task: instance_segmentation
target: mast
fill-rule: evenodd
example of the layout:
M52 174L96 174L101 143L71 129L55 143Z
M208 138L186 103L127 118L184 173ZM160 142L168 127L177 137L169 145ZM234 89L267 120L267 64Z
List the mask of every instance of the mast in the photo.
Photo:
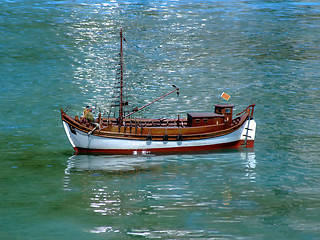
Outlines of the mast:
M123 100L124 94L124 84L123 79L124 81L123 74L123 62L124 64L123 57L123 41L127 41L126 40L123 36L122 27L120 30L120 91L117 93L120 93L119 106L118 125L121 126L123 125L123 120L128 117L135 113L156 102L170 94L176 91L179 96L179 88L174 85L172 85L175 89L166 94L151 102L139 108L135 108L131 113L125 115L124 106L129 104L127 103L129 102ZM117 106L119 105L115 104L111 106ZM119 83L118 80L117 83Z
M122 29L121 27L120 34L120 98L119 115L119 125L122 125L123 117L124 113L123 112L123 40Z

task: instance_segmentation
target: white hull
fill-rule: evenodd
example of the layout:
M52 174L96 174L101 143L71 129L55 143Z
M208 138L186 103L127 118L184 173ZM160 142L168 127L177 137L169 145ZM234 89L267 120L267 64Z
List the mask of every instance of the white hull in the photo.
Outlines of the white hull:
M224 148L238 148L242 146L251 145L252 148L255 136L256 123L253 119L246 121L239 129L229 134L222 136L204 139L196 140L168 141L157 141L120 139L90 135L75 128L71 130L68 124L63 120L63 125L70 143L75 150L81 152L97 152L115 154L144 154L158 152L178 152L208 150ZM248 124L249 124L249 128L247 129Z

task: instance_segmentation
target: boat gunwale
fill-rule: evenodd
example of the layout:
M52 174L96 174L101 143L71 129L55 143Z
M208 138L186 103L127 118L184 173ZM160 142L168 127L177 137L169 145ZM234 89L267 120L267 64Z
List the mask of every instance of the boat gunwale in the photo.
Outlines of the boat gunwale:
M119 129L118 132L112 131L99 130L93 130L93 127L90 128L78 122L72 117L67 114L61 109L61 113L62 121L64 121L78 130L86 134L106 138L124 139L131 140L146 140L147 136L152 136L152 141L163 141L164 134L152 134L152 130L158 129L156 130L163 129L166 133L166 130L176 130L176 133L172 134L166 134L168 137L167 141L177 141L177 136L182 136L181 141L192 140L197 140L210 138L215 137L223 136L231 133L239 129L246 121L249 117L250 112L249 108L244 114L233 119L234 120L238 118L239 120L236 124L225 129L208 132L205 129L209 130L219 125L198 126L192 127L187 126L181 127L176 126L176 127L169 126L167 127L162 126L154 127L137 127L137 129L140 129L140 133L134 133L126 132L126 128L130 128L130 127L111 125L110 126ZM200 132L201 128L203 130L199 133L184 133L188 130L192 130L194 131L198 129ZM147 129L148 134L142 132L143 129ZM136 127L132 127L132 129L136 129Z

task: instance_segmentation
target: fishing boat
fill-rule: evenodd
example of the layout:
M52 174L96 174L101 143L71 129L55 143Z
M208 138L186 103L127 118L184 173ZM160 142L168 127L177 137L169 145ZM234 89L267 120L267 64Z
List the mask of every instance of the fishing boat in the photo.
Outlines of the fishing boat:
M214 111L210 112L191 112L187 113L185 118L181 118L179 115L175 118L146 119L133 117L136 113L170 94L175 93L179 94L179 88L174 85L172 90L164 95L139 108L138 107L128 110L128 103L125 97L125 89L123 61L123 42L126 41L121 30L120 33L120 65L118 77L116 78L114 102L109 106L113 109L114 115L103 116L99 110L99 116L92 122L78 116L73 117L68 115L66 110L61 109L61 116L64 129L69 140L73 148L77 153L110 154L149 154L182 153L204 151L209 151L218 149L253 148L254 144L256 128L256 123L253 118L255 104L250 105L241 112L233 116L234 105L226 103L214 105Z

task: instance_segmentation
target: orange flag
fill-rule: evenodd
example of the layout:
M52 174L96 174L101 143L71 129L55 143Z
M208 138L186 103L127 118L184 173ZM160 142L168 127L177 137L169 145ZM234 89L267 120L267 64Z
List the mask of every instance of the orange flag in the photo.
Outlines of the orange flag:
M229 95L224 92L221 94L221 98L222 98L228 101L230 97L230 95Z

